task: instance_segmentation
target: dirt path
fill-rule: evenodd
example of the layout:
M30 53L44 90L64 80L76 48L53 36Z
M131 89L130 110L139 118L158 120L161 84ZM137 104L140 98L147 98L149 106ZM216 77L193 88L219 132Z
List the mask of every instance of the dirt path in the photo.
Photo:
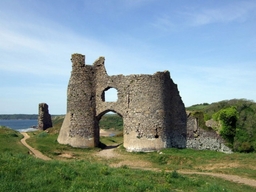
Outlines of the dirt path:
M39 158L45 160L50 160L52 159L44 155L39 151L35 149L26 143L26 139L30 138L30 137L26 132L23 132L21 133L24 137L25 138L21 139L21 143L25 146L34 154L36 158Z
M254 187L256 187L256 180L251 179L247 178L245 178L235 175L231 175L216 173L199 172L182 171L179 171L179 173L184 174L194 174L205 175L210 176L217 177L227 180L234 182L243 184L248 185Z
M130 167L130 168L137 169L147 170L154 171L161 171L160 169L154 168L148 168L151 167L148 162L141 161L141 162L136 161L136 162L127 161L127 160L121 157L123 156L115 152L114 148L108 148L110 149L106 149L102 150L96 154L97 156L108 159L113 158L117 158L122 159L119 163L110 165L113 167L118 167L126 165ZM221 178L226 180L242 184L248 185L254 187L256 187L256 180L241 177L236 175L232 175L217 173L203 172L187 171L183 170L179 170L178 173L183 174L188 174L193 175L193 174L210 176L215 177Z

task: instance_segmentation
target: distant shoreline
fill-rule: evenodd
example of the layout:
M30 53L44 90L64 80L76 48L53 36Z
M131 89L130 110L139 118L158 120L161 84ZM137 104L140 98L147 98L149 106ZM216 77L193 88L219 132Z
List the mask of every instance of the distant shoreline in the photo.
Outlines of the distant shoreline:
M0 120L37 120L38 118L38 114L0 114ZM65 116L63 115L51 115L52 119L53 118L57 116Z

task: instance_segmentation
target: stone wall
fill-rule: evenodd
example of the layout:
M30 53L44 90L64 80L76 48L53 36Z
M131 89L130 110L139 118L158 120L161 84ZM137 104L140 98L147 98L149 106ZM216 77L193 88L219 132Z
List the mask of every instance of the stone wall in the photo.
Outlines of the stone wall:
M64 144L68 144L75 147L93 147L99 145L99 121L104 114L110 111L116 112L123 118L124 126L124 147L129 151L148 151L157 150L168 147L186 148L186 115L185 108L178 91L177 86L172 80L168 71L158 72L152 75L127 75L129 76L120 75L108 76L104 65L105 59L102 57L95 61L93 65L85 65L85 56L80 54L72 54L72 71L68 86L67 97L67 113L58 138L58 142ZM105 91L111 88L115 88L118 93L118 98L116 102L105 102Z
M231 149L225 145L225 143L224 139L213 130L210 128L207 130L200 127L198 123L198 119L194 117L189 113L187 119L187 142L186 147L189 148L200 150L209 150L218 151L226 153L232 153Z
M49 115L48 105L45 103L40 103L39 106L38 124L38 129L42 130L46 130L48 128L52 127L52 121L50 113Z

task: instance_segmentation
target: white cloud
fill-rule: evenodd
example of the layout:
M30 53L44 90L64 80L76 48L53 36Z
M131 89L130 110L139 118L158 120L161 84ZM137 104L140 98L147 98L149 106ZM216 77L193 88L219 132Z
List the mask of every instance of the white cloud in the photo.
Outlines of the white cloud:
M184 27L197 26L205 25L213 23L220 23L239 22L243 22L250 18L254 12L256 7L256 3L252 1L245 1L241 2L235 2L230 4L217 7L213 8L203 7L198 8L194 8L192 3L191 7L187 8L184 6L182 10L175 10L168 13L164 12L159 15L154 18L156 19L152 22L152 26L165 31L171 31L179 29Z
M29 23L20 25L14 22L9 24L11 25L0 27L0 55L2 59L0 65L0 71L10 71L22 73L30 73L38 75L45 73L49 75L60 75L69 74L70 66L70 58L72 53L76 52L89 55L89 65L101 55L98 54L112 52L111 48L100 42L91 38L83 37L68 29L51 22L47 25L43 27L39 25ZM65 65L66 62L69 65Z
M156 17L155 21L151 23L152 26L160 30L165 31L171 31L176 30L177 25L173 22L172 21L170 16L166 14L159 16Z
M248 15L252 13L255 10L256 4L254 3L240 2L242 3L233 3L227 6L218 8L210 9L195 10L195 12L191 13L187 13L187 14L190 18L190 20L191 24L195 26L208 24L213 23L224 23L238 21L245 21L248 17Z
M43 51L44 48L42 42L41 42L37 40L26 36L22 34L16 33L12 31L3 29L0 29L0 40L1 38L0 44L0 48L2 49L14 51L16 50L28 48L28 49L33 50Z

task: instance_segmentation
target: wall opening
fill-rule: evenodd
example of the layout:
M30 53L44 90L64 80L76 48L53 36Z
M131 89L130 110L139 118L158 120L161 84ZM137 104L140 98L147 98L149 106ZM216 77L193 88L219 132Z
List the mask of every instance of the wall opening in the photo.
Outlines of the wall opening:
M117 147L123 143L123 120L122 116L114 111L106 111L106 112L99 116L99 121L100 139L100 143L109 148L112 148Z
M102 101L107 102L116 102L118 98L118 93L117 89L116 89L112 87L107 87L102 93Z

